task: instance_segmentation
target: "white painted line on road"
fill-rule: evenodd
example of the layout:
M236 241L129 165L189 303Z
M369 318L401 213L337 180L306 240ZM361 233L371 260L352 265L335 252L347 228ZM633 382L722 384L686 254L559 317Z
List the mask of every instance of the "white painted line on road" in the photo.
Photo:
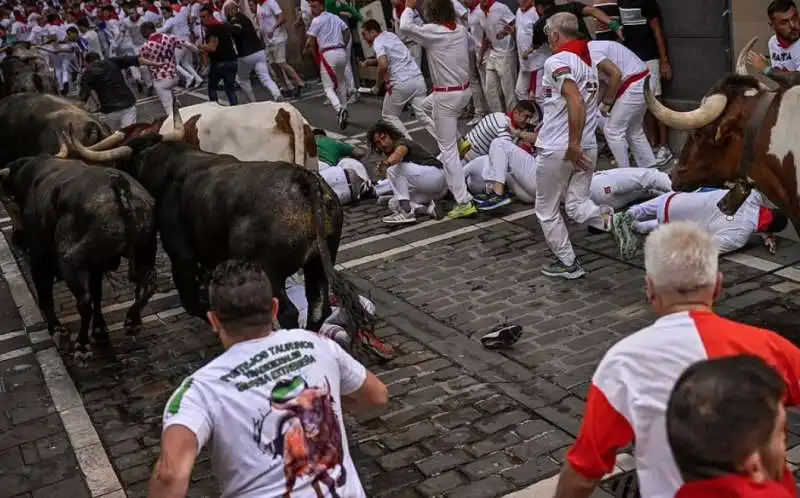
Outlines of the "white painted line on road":
M13 339L13 338L25 336L25 331L23 330L17 330L19 331L14 331L10 332L0 335L0 342L7 340Z
M344 262L336 265L337 269L348 269L375 261L381 260L438 242L500 224L506 222L514 221L534 214L535 210L531 208L503 217L494 219L468 226L438 235L405 244L399 247L371 255Z
M782 266L784 266L755 256L744 254L731 254L723 257L725 259L757 270L766 272L773 271ZM800 282L800 269L791 267L775 272L776 275L789 280Z
M33 353L33 350L29 347L23 347L6 353L0 354L0 362L10 360L18 357L27 355Z
M331 138L335 140L342 140L351 138L347 136L333 131L327 130L323 130L329 138Z
M407 228L401 229L385 234L372 236L357 240L340 246L339 251L361 246L382 240L393 238L400 235L450 221L451 220L445 219L440 220L433 220L420 223Z
M37 353L37 359L45 378L49 393L54 403L73 447L81 470L84 475L92 497L96 497L116 491L123 492L121 484L85 410L83 403L56 349L50 348ZM0 235L0 269L9 285L9 290L26 328L42 321L42 316L17 263L4 236ZM23 348L0 356L1 360L33 353L32 348ZM96 442L80 448L75 447L75 442L81 443L87 441L87 427L90 428Z

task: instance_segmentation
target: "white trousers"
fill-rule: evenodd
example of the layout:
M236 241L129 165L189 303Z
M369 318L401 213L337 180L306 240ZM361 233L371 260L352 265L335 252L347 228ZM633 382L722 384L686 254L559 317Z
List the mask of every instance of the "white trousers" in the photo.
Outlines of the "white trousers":
M534 203L536 194L536 162L535 157L515 145L510 140L494 139L490 146L490 153L472 160L464 166L464 170L470 191L474 194L485 192L485 187L488 182L496 182L503 183L521 202L530 204Z
M155 80L153 83L153 87L165 113L168 117L172 115L173 97L172 89L177 86L179 81L176 75L173 79Z
M436 137L434 124L431 118L425 113L423 103L427 94L427 89L423 76L409 79L391 85L391 89L388 90L383 102L382 113L382 118L393 125L406 136L410 136L408 131L401 119L400 116L405 105L409 103L417 118L422 121L426 129L434 138Z
M470 58L470 88L473 90L472 99L475 117L481 118L489 113L488 106L483 90L486 77L485 71L486 67L485 63L479 66L477 62L477 54L471 51Z
M603 132L609 147L619 167L630 167L628 154L629 146L638 167L656 167L656 161L653 151L644 132L643 123L644 117L647 111L647 105L644 99L643 83L637 82L627 89L616 101L609 115L605 120L601 120Z
M281 96L280 90L270 75L268 60L265 52L260 50L252 54L238 59L238 77L241 88L250 102L255 102L256 100L250 80L250 74L254 71L262 84L270 92L274 100Z
M520 70L517 79L515 89L515 95L519 101L528 100L533 100L541 105L543 93L542 86L543 70L533 71L526 71Z
M416 63L419 69L422 70L422 48L419 44L412 42L406 42L406 45L410 52L412 57Z
M593 203L590 198L590 185L597 158L597 148L583 150L590 158L593 165L592 169L585 171L576 170L570 161L565 160L565 151L539 150L536 159L536 183L537 187L535 205L535 211L548 245L552 251L564 265L571 266L576 258L570 239L566 223L560 211L560 202L563 196L567 215L577 223L586 223L600 229L604 228L600 207Z
M457 141L459 137L458 120L464 109L468 104L472 95L471 88L465 90L450 92L433 92L425 98L424 105L426 113L432 116L435 128L435 135L441 154L441 160L444 166L447 184L457 203L462 204L473 200L467 189L466 182L457 147Z
M331 104L337 112L347 108L347 93L346 72L348 57L345 49L335 49L324 52L320 56L325 60L321 61L320 74L323 87L327 97ZM325 66L326 61L333 71L333 75L329 74Z
M351 94L356 92L357 90L351 62L352 52L352 36L347 44L346 51L346 65L345 74L346 90L346 94Z
M434 166L426 166L408 162L403 162L387 168L387 179L394 193L394 198L398 201L410 201L412 211L435 200L441 199L447 193L447 184L444 171Z
M73 70L73 67L77 67L77 60L74 53L62 53L56 55L56 60L57 64L56 69L56 75L60 85L64 85L69 83L71 78L71 74Z
M503 53L492 50L487 57L486 68L486 73L484 90L488 105L491 112L511 112L516 105L517 99L515 94L517 67L517 56L515 52Z
M189 49L182 47L177 47L175 50L175 67L178 73L183 77L184 81L187 86L194 80L203 80L193 67L193 54Z
M111 130L118 130L134 124L137 122L137 109L135 105L125 109L102 115L102 120L109 126Z

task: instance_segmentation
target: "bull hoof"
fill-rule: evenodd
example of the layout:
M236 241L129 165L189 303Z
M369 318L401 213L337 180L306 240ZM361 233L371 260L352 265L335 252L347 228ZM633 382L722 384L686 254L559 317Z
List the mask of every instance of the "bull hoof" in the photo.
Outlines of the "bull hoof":
M74 361L77 366L82 367L86 367L88 363L87 363L92 357L92 352L89 348L88 344L84 346L79 345L74 352Z
M142 323L140 322L137 323L130 319L126 319L124 326L125 334L128 336L132 336L134 337L140 333L142 328Z

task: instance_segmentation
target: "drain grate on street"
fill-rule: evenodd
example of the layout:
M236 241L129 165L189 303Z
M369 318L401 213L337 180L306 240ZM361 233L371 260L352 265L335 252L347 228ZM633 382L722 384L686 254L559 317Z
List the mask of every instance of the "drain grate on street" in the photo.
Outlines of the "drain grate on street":
M601 488L617 498L641 498L638 487L638 482L635 469L632 471L624 472L616 475L606 480L601 484Z

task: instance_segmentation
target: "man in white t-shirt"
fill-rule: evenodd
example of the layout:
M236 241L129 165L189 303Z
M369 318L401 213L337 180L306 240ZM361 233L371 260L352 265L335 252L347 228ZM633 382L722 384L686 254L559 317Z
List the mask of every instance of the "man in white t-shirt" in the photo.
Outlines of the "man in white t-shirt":
M379 23L375 20L366 20L362 26L362 38L373 47L376 59L369 60L378 65L378 80L385 82L387 91L382 108L382 119L391 124L405 135L410 136L407 129L400 118L403 108L409 103L417 118L424 124L429 133L435 137L435 132L432 119L424 112L423 102L427 95L427 89L425 81L420 70L407 47L398 36L390 32L383 32Z
M571 13L557 13L548 19L545 30L554 53L545 63L543 81L543 121L536 143L538 149L536 175L537 194L535 210L546 240L555 257L554 261L540 270L547 276L574 279L582 277L585 273L573 250L567 227L560 210L560 204L563 197L567 215L578 223L587 223L596 229L609 231L612 207L596 205L590 198L590 185L597 158L597 145L596 141L598 76L591 59L587 42L574 38L578 33L578 19Z
M514 37L512 36L515 19L515 15L504 3L493 0L481 0L481 8L485 15L483 23L484 41L482 52L486 62L484 90L490 110L494 112L509 112L514 108L517 101L515 91L517 75L517 56Z
M190 7L181 7L177 14L170 4L162 8L164 23L161 27L157 29L157 32L170 34L180 39L185 42L190 42L191 36L191 30L189 24L189 19ZM175 50L176 63L175 68L182 78L186 88L198 87L203 84L203 79L193 67L193 55L191 51L182 46Z
M287 62L286 49L288 34L284 24L285 18L277 0L265 0L257 6L256 15L261 35L266 47L270 61L278 67L282 73L288 89L293 90L292 80L297 86L297 92L301 92L305 88L305 83L294 68Z
M347 101L347 88L345 80L345 73L348 60L346 50L351 34L347 25L340 17L325 11L323 0L310 0L309 4L314 16L308 29L305 50L311 53L320 66L321 81L327 97L337 113L340 128L345 129L348 123Z
M399 37L406 46L415 62L420 69L422 68L422 47L412 40L406 37ZM399 22L400 16L405 8L405 0L392 0L393 7L392 12L393 26L393 30L395 33L399 33ZM418 23L422 23L421 18Z
M519 71L515 89L517 100L528 100L541 101L542 89L542 68L549 54L549 47L544 45L535 51L532 50L533 27L539 19L533 0L522 0L516 13L516 19L513 28L516 38L516 46L518 55Z
M629 154L629 147L633 154L637 166L648 168L657 166L657 161L645 134L643 124L647 106L644 96L644 85L646 77L650 74L647 65L628 48L615 41L596 40L588 43L593 62L598 71L608 83L607 90L600 108L602 114L608 118L600 120L604 135L617 163L620 168L630 167Z
M783 230L788 225L787 217L772 209L765 207L763 195L753 190L742 205L734 215L728 216L720 211L718 204L729 191L722 189L702 189L696 192L680 192L668 193L634 206L614 216L613 226L623 259L632 259L641 244L641 238L636 234L648 234L660 225L676 221L693 221L713 235L714 242L721 254L735 251L744 247L754 233L766 234L765 243L772 251L774 240L770 240L769 235Z
M285 496L316 497L322 489L325 494L357 498L366 497L350 454L342 413L343 402L355 408L385 405L388 399L387 389L382 382L332 340L306 330L273 330L272 325L278 311L278 301L274 297L268 276L257 264L227 261L215 269L209 289L209 320L226 351L184 380L170 399L164 411L161 453L151 480L148 497L185 496L196 457L202 447L211 442L213 472L220 485L222 498L276 498Z
M489 113L489 108L483 91L485 80L485 60L481 59L480 54L482 49L484 36L483 25L485 15L483 11L480 7L480 0L471 0L468 6L468 19L467 23L469 36L468 41L470 64L470 87L472 90L472 100L474 111L474 115L472 119L467 122L467 126L473 126Z
M794 0L775 0L768 6L768 14L770 25L774 29L774 34L770 39L768 43L772 69L787 72L795 72L800 71L800 43L797 43L800 38L800 19Z

